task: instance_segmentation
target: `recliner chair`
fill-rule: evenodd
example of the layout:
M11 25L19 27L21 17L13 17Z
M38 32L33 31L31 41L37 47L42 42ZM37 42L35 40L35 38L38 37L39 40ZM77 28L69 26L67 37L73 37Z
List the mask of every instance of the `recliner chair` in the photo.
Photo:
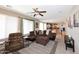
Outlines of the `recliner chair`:
M11 33L10 32L8 41L5 42L5 50L11 52L18 50L24 47L24 40L22 36L22 33Z
M36 40L36 36L34 32L35 31L31 31L28 37L30 41L35 41Z
M65 39L64 43L65 41L66 51L68 47L71 48L72 48L73 52L75 52L75 48L74 41L72 37L70 39L67 34L66 36L65 34L64 41Z

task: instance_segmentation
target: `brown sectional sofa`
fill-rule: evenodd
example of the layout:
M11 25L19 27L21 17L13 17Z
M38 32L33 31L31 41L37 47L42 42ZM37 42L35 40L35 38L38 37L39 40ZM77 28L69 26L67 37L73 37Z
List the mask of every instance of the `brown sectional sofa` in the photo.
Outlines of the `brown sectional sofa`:
M36 42L45 46L49 41L48 37L43 35L38 35L36 39Z
M49 33L47 36L46 31L45 29L43 32L40 30L38 32L36 31L32 31L32 35L28 36L30 38L34 41L36 41L36 42L45 46L49 41L51 38L51 40L55 40L56 34L57 33Z

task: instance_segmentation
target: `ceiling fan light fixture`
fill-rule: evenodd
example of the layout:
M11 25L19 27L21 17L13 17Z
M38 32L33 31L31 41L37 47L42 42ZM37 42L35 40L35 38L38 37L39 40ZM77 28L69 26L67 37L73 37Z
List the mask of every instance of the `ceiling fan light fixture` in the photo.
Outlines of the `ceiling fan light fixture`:
M39 11L38 8L32 8L34 12L30 12L34 14L33 15L34 17L38 15L43 16L45 16L41 13L46 13L46 11Z

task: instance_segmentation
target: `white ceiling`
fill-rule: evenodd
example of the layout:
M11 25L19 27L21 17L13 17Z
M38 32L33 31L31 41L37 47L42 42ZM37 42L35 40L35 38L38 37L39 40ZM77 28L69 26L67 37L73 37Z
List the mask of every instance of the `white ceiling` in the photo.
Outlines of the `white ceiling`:
M73 5L48 5L42 6L38 6L24 5L15 5L13 6L12 4L12 9L17 10L22 13L24 13L28 15L32 16L34 15L29 12L33 12L32 8L39 8L39 10L44 10L48 12L43 14L45 15L43 17L38 15L38 16L35 17L37 18L44 21L44 20L47 21L45 20L49 21L50 19L50 23L52 21L61 21L58 19L62 19L67 16L72 9L73 7Z

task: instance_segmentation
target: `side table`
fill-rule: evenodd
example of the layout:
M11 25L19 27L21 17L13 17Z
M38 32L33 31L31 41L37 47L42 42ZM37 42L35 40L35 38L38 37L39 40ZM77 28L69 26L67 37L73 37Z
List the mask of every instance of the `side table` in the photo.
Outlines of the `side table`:
M25 46L27 45L28 46L31 44L30 41L31 43L30 38L26 37L28 38L24 38L26 42L24 43L26 43Z

